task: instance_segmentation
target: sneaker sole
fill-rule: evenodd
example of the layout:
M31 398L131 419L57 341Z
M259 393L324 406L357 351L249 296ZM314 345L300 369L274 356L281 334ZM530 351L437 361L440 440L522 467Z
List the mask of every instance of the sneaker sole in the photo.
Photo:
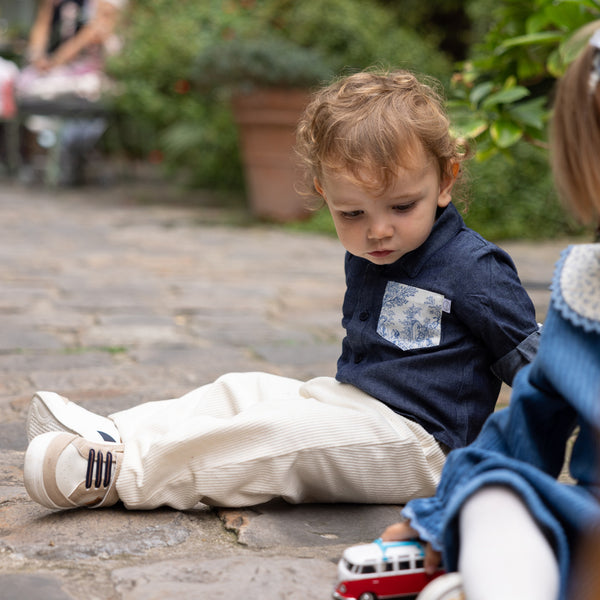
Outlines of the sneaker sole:
M121 442L120 436L113 422L108 418L94 414L62 397L58 393L41 391L35 394L31 400L26 422L27 435L30 442L36 437L44 433L53 432L64 432L76 434L94 441L106 441Z

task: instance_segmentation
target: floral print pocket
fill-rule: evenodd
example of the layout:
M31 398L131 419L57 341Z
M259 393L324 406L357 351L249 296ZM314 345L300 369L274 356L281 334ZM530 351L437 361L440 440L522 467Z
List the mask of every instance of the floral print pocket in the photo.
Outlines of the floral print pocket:
M377 333L385 339L404 350L411 350L431 347L439 345L441 337L441 319L443 311L448 311L449 303L443 295L433 292L397 282L389 281L386 287L377 329Z

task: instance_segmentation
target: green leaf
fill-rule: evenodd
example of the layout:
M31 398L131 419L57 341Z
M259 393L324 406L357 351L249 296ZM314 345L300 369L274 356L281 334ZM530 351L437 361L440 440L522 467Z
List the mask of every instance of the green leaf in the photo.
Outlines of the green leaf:
M486 148L479 146L478 147L475 157L478 162L485 162L489 160L494 156L498 154L499 151L497 146L492 145Z
M600 11L600 2L597 1L599 0L576 0L578 1L584 6L588 7L589 9L594 10L597 12Z
M516 59L516 74L520 82L521 81L536 81L542 78L546 75L546 55L540 56L541 53L530 53L523 50Z
M484 133L485 131L489 129L489 124L487 120L479 119L474 121L470 124L470 128L465 131L464 136L473 139Z
M521 123L535 128L536 129L543 129L547 113L546 108L546 103L547 101L545 97L539 97L511 106L508 110L511 116L517 121Z
M477 106L483 98L489 95L495 85L489 81L477 85L473 88L469 96L470 101L473 105Z
M505 119L499 119L490 126L490 134L495 144L500 148L507 148L513 145L520 140L523 134L522 128L512 121Z
M458 137L463 137L473 139L481 135L488 129L489 125L488 120L481 118L462 122L458 121L452 123L452 134Z
M549 54L546 64L546 67L548 71L553 77L557 79L561 77L565 70L566 66L564 62L558 49Z
M548 19L545 12L539 12L533 14L527 18L526 23L526 32L529 36L529 34L537 33L543 30L547 27L548 23Z
M522 86L515 86L513 87L505 88L493 94L489 95L483 104L483 108L487 110L500 104L510 104L522 99L530 94L529 90Z
M552 23L557 27L564 31L572 31L584 25L589 19L586 13L582 9L580 2L562 2L546 7L544 12Z
M518 36L506 40L498 47L499 51L503 51L513 47L540 44L551 44L560 43L564 37L564 33L557 31L545 31L543 32L534 33L526 35Z
M558 49L562 62L566 65L570 64L579 54L587 44L593 32L600 27L600 21L594 20L576 30L567 38L562 42Z

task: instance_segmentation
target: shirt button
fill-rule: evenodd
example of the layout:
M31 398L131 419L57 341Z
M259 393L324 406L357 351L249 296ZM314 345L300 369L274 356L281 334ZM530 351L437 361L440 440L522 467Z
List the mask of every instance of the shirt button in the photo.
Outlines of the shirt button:
M368 311L362 311L359 315L359 320L362 321L366 321L369 317L370 315Z
M364 356L363 354L356 354L354 358L354 363L357 364L361 362L363 360Z

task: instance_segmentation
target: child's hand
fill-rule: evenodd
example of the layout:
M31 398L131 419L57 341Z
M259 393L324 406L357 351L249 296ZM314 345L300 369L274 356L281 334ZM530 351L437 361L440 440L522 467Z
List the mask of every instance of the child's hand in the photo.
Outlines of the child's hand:
M48 71L52 68L52 61L48 57L44 55L32 61L32 65L40 72L44 73Z
M388 542L414 539L418 539L418 532L410 526L410 520L393 524L384 530L380 537L383 541ZM434 550L428 542L425 551L425 569L426 573L431 575L435 573L441 563L441 553Z

